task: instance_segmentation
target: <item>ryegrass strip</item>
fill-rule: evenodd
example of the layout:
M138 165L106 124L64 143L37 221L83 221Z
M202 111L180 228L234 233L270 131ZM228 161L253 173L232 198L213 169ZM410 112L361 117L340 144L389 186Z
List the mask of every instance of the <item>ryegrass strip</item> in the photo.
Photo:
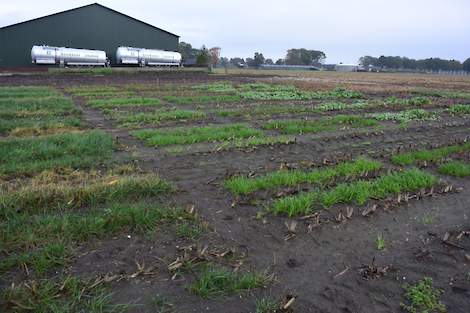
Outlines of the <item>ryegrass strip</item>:
M154 98L140 98L134 97L136 98L119 98L97 99L87 101L88 105L95 108L112 108L126 106L161 106L161 100Z
M14 174L18 175L31 173L58 167L67 167L80 168L97 166L110 159L114 146L112 138L110 135L100 131L91 131L84 133L68 133L38 138L21 138L9 139L0 141L0 174Z
M393 155L391 158L391 162L397 165L411 165L421 161L433 162L438 161L447 157L455 153L460 153L470 151L470 143L464 143L466 144L447 146L443 147L429 150L423 150L415 151Z
M450 161L442 165L438 168L439 173L452 176L459 177L463 178L464 177L470 176L470 164L463 163L458 161Z
M308 192L293 196L282 198L274 201L269 210L275 214L293 216L310 214L321 207L328 208L336 204L345 203L355 203L362 205L367 201L371 199L383 199L392 194L398 194L404 192L412 192L435 185L438 181L436 177L417 169L412 169L402 172L397 172L385 175L373 180L367 181L360 180L355 182L341 184L331 189Z
M252 137L263 137L263 132L262 131L252 128L244 124L227 124L229 125L183 128L179 128L155 130L141 130L133 131L131 134L140 139L145 140L148 145L155 146L161 146L183 144L191 144L201 142L213 142Z
M319 119L320 120L295 120L273 121L266 123L263 127L268 130L273 129L279 130L281 133L288 134L293 134L314 133L326 131L332 131L340 129L344 127L353 128L359 128L377 126L378 122L372 119L364 118L359 116L349 115L340 115L332 117Z
M382 164L378 161L363 159L359 159L352 162L341 163L337 165L325 168L318 169L310 171L292 170L281 170L270 173L266 175L252 178L252 177L239 176L233 177L225 181L225 187L234 194L239 195L245 195L253 193L259 190L268 190L283 186L293 187L305 183L316 185L323 185L332 183L336 179L341 178L351 178L361 176L378 170L382 168Z

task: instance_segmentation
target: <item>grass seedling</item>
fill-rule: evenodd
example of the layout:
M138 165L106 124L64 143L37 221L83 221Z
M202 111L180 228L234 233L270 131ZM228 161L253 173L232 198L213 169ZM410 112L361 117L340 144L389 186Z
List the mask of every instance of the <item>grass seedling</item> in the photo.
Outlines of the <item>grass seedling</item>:
M411 165L417 162L421 161L433 162L438 161L447 157L452 154L465 152L470 150L470 143L463 143L465 144L448 146L429 150L423 150L415 151L393 155L391 158L391 162L397 165Z
M407 284L404 286L405 292L404 297L408 304L401 303L401 307L406 311L412 313L442 313L447 312L446 307L440 300L440 296L442 295L442 291L433 287L433 283L432 279L428 277L424 277L423 279L418 282L414 285Z
M225 269L217 268L206 265L199 274L195 282L188 287L193 294L203 297L201 298L207 298L241 293L242 292L252 290L258 288L263 287L271 280L270 276L263 273L243 273L229 271Z
M412 192L417 191L423 188L429 188L437 183L437 178L431 175L417 169L412 169L401 172L397 172L381 176L379 178L368 181L361 180L350 183L343 183L331 189L308 192L293 196L282 198L274 201L269 210L274 213L288 216L307 215L320 208L328 208L334 205L342 203L355 203L362 205L371 199L383 199L392 194L398 194L404 192Z
M255 302L255 313L276 313L279 308L279 304L275 301L269 298L260 298L262 299L257 299Z
M385 240L382 234L379 234L376 239L376 244L377 250L381 251L385 249Z
M183 144L191 144L201 142L213 142L254 137L262 137L263 133L259 130L250 127L244 124L227 124L229 125L217 126L194 127L186 128L176 128L163 130L141 130L133 131L131 134L140 139L145 140L148 145L155 146L161 146Z
M458 161L451 161L439 166L438 172L442 174L463 178L464 177L470 176L470 164L463 163Z
M272 189L283 186L293 187L305 183L316 185L324 185L331 184L336 178L351 178L360 176L372 172L376 171L382 168L381 162L363 159L359 159L353 162L342 163L328 168L314 170L309 172L297 170L288 171L284 170L273 172L263 176L251 178L242 176L233 177L225 182L225 187L233 193L237 195L246 195L261 190L265 190Z

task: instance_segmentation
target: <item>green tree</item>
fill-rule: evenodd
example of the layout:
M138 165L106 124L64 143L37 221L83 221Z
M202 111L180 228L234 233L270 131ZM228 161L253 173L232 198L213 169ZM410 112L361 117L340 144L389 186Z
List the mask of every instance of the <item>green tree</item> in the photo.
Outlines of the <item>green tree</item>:
M265 59L262 53L255 52L254 57L254 66L259 66L265 63Z
M470 72L470 58L467 58L463 63L463 70L468 71L466 72Z
M325 53L321 51L313 50L308 50L304 48L299 49L289 49L286 56L285 60L285 64L290 65L317 65L321 63L326 57Z
M203 45L200 50L197 56L196 63L199 66L208 66L210 61L210 57L209 50Z

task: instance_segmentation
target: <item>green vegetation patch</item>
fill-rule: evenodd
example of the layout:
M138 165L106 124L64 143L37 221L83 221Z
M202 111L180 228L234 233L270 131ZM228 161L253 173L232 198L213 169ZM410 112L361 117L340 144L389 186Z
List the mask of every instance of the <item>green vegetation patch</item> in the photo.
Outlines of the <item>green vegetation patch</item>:
M442 174L458 177L465 177L470 176L470 164L463 163L458 161L450 161L440 166L439 167L438 171Z
M190 291L194 294L205 298L236 294L262 287L269 283L271 278L264 273L246 273L234 272L224 269L205 266L199 274L195 282L189 286Z
M17 175L30 173L58 167L70 167L79 168L97 166L110 159L114 146L112 138L110 135L100 131L92 131L83 133L66 133L46 137L34 138L22 138L8 139L0 141L0 174L15 174Z
M17 211L34 213L48 211L65 210L100 204L114 201L129 200L157 196L163 193L168 193L172 191L172 186L154 174L147 174L145 175L115 176L107 176L75 182L64 182L44 184L39 182L30 184L16 185L14 190L0 191L0 208L3 216L13 214Z
M12 86L10 87L0 87L0 98L29 98L46 97L50 97L60 95L55 89L49 87L41 86Z
M29 97L21 98L0 98L0 133L16 136L22 136L53 133L57 130L66 129L77 129L81 127L82 123L80 119L81 112L76 108L71 100L60 96L49 96L45 97L39 97L33 98Z
M220 110L212 111L216 114L222 117L236 117L246 115L246 116L257 115L264 115L285 114L308 113L312 112L316 112L316 108L304 106L294 105L264 105L262 106L258 106L250 107L242 109Z
M184 144L189 144L201 142L210 142L221 141L253 137L263 137L263 132L262 131L252 128L244 124L227 124L229 125L182 128L164 129L156 130L141 130L133 131L132 135L138 138L146 141L146 143L152 146L160 146Z
M337 116L315 120L296 120L274 121L266 123L263 127L269 130L273 129L278 130L282 133L287 134L294 134L313 133L327 131L333 131L344 127L351 128L358 128L369 127L378 125L377 121L370 119L352 115L337 115Z
M209 103L217 103L238 102L243 99L238 95L208 95L186 96L182 96L166 95L168 96L163 96L163 100L175 104L183 105L186 104Z
M293 187L303 183L319 185L325 185L330 184L336 179L340 177L347 178L353 178L381 169L383 165L379 162L365 159L359 159L352 162L347 162L326 168L309 171L293 170L281 170L257 177L251 177L239 176L233 177L225 181L225 187L233 193L237 195L244 195L253 193L259 190L267 190L283 186Z
M412 192L435 185L438 180L433 176L417 169L412 169L402 172L398 172L385 175L373 180L367 181L361 180L349 183L343 183L331 189L308 192L275 200L269 210L276 214L292 216L310 214L318 208L323 207L328 208L336 204L343 203L356 203L360 205L371 199L383 199L392 194L398 194L404 192Z
M124 312L128 305L111 304L111 294L107 293L105 287L101 284L91 280L85 280L70 276L69 277L52 280L50 279L30 282L17 285L13 285L5 290L3 294L4 312L21 313L27 312L42 313L60 312L67 313L79 312L102 313L111 313Z
M236 90L232 83L226 82L214 82L216 83L201 84L190 87L194 90L203 91L211 93L232 93L236 92Z
M450 114L458 116L470 114L470 104L457 104L452 106L447 110Z
M399 165L411 165L417 162L422 161L434 162L445 158L455 153L460 153L470 151L470 143L464 143L466 144L447 146L435 149L414 151L410 152L393 155L391 158L392 163Z
M436 120L438 117L436 113L428 111L421 109L414 109L410 110L397 112L373 113L368 115L368 117L374 118L381 121L394 121L402 123L406 123L414 121Z
M408 98L399 98L392 96L394 97L390 97L385 100L385 104L391 106L422 106L431 104L433 102L428 97L420 96Z
M442 295L442 291L433 287L433 283L432 279L428 277L425 277L421 280L413 285L406 284L404 287L405 291L404 297L407 303L401 303L401 307L406 311L412 313L443 313L447 312L446 307L440 300L440 296Z
M161 100L154 98L149 98L135 97L133 98L119 98L99 99L89 100L87 103L89 106L97 108L112 108L124 106L161 106Z
M470 92L461 91L449 90L440 90L420 89L415 89L417 90L412 90L411 93L426 96L445 98L456 99L470 99Z
M204 119L206 116L206 112L201 111L174 109L175 110L155 111L155 112L127 114L123 114L119 117L117 119L119 123L126 127L139 125L144 124L157 124L163 121L188 120Z
M335 111L346 110L363 109L373 107L375 107L375 105L366 101L359 101L357 102L351 103L337 102L333 102L323 103L315 107L316 110L321 111Z

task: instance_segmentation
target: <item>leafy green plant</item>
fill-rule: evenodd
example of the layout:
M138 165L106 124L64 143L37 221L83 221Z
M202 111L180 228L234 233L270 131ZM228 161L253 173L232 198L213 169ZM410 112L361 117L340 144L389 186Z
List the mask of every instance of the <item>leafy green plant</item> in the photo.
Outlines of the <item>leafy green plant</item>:
M439 299L442 294L442 291L433 287L433 283L432 279L428 277L424 277L423 279L418 282L414 285L407 284L404 286L405 292L404 297L408 304L401 303L401 307L408 312L413 313L443 313L447 312L445 305L441 303Z
M397 112L373 113L368 115L369 117L374 118L381 121L396 121L402 123L407 123L412 121L416 121L433 120L437 119L438 117L435 113L423 110L424 109L414 109L410 110Z

